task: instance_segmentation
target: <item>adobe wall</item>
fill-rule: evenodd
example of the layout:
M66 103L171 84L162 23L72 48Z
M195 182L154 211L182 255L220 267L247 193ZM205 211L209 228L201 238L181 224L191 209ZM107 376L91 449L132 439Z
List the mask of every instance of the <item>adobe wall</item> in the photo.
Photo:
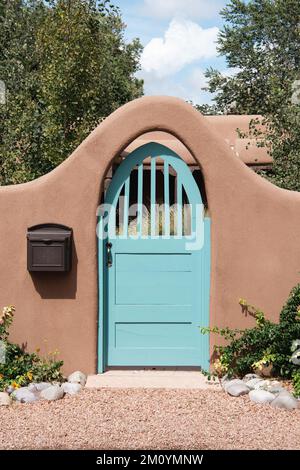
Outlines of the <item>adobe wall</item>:
M14 304L17 308L11 339L26 344L30 351L40 346L44 351L58 349L65 364L65 373L78 368L90 374L96 372L97 354L97 326L98 308L96 222L96 212L103 178L115 155L119 154L134 139L147 131L160 130L173 134L187 147L203 171L212 222L212 243L210 319L212 325L243 327L253 325L253 318L242 315L238 302L240 296L265 310L270 318L277 319L279 311L290 290L300 280L300 194L279 189L254 173L235 157L219 136L214 133L201 114L179 99L167 97L144 97L128 104L119 109L98 126L64 163L48 174L30 183L0 188L0 305ZM55 222L73 227L75 248L72 271L68 274L39 273L29 274L26 264L26 227L45 222Z

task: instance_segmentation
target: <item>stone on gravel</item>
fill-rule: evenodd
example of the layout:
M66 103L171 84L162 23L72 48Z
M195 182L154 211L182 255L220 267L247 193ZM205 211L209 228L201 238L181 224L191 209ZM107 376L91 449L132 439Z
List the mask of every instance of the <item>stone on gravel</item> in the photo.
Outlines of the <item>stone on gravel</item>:
M226 389L227 393L232 396L236 397L244 395L249 393L250 389L248 388L246 384L242 383L243 384L238 383L234 383Z
M54 401L63 398L64 392L64 391L60 385L52 385L41 391L40 397L45 400L52 401Z
M87 379L86 375L80 371L76 371L69 375L68 380L69 383L78 383L82 385L84 387L86 383Z
M13 390L15 390L13 386L8 386L5 391L7 391L5 392L9 394L9 395L15 391Z
M246 374L243 378L243 381L246 382L247 382L253 379L261 379L261 377L260 377L256 374L252 373L248 373L250 374Z
M52 385L53 384L45 382L42 382L38 383L30 383L32 384L28 385L28 389L33 392L42 392L40 391L44 390Z
M9 406L11 403L11 399L8 393L4 392L0 392L0 406Z
M75 395L81 391L83 387L82 386L81 384L75 383L71 383L67 382L62 384L62 388L64 392L65 393L71 395Z
M33 392L28 389L28 387L22 387L16 390L12 393L12 397L16 399L18 402L25 403L30 403L35 402L38 398Z
M263 404L272 402L275 398L275 397L272 393L265 390L260 390L262 389L258 390L251 390L249 394L249 397L252 402L257 403Z
M274 407L281 408L289 410L296 409L298 409L299 405L298 400L294 397L287 391L286 391L279 393L275 399L273 400L271 405Z
M261 380L257 382L254 386L254 390L263 390L269 385L269 381L267 380L261 379Z
M233 379L229 378L227 374L223 376L220 381L221 387L224 389L227 383Z
M256 377L254 378L253 378L245 382L246 385L252 390L254 390L257 384L261 383L265 381L260 378Z
M279 393L287 391L280 383L281 382L275 381L270 381L270 383L265 386L264 389L274 394L279 394Z
M233 385L236 384L245 385L245 383L240 379L231 379L231 380L224 382L222 385L225 391L227 392L227 389Z
M279 386L268 386L266 390L276 395L278 394L287 391L283 388L285 387Z
M226 374L221 378L220 382L221 380L221 383L226 382L230 380L231 380L228 376L228 374Z

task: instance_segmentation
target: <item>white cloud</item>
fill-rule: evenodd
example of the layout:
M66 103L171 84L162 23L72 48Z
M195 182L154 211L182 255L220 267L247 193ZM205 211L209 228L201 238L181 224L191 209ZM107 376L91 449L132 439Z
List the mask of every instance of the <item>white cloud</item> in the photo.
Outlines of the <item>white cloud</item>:
M186 20L173 19L165 33L163 38L153 38L144 48L141 58L141 64L142 70L148 73L153 72L159 77L164 77L180 71L184 66L199 60L211 58L216 56L216 41L219 29L215 27L204 29L196 23Z
M224 5L224 0L144 0L141 10L143 14L161 19L169 19L173 17L181 17L199 19L205 19L215 17Z
M207 78L206 78L204 73L201 69L197 68L193 69L188 79L188 82L192 88L192 89L196 91L196 90L201 91L201 89L207 85Z

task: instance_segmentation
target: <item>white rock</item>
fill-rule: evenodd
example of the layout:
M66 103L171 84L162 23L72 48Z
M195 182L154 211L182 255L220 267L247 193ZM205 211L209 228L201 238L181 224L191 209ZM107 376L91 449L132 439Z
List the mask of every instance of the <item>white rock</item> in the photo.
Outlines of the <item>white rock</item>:
M279 393L276 398L272 401L272 406L289 410L296 409L300 406L297 399L291 395L288 391L284 391L284 392Z
M275 381L274 382L270 382L272 383L264 389L274 394L278 394L287 391L284 387L281 386L279 382Z
M272 402L275 398L275 396L271 393L265 390L251 390L249 394L249 397L252 402L259 403L263 404Z
M87 379L86 375L80 371L76 371L69 375L68 380L69 383L78 383L82 385L84 387L86 383Z
M71 383L67 382L62 384L62 388L64 392L65 393L71 395L75 395L81 391L83 387L82 386L81 384L75 383Z
M257 378L253 378L248 381L245 382L246 385L252 390L254 390L256 386L260 383L264 382L265 381L260 378L256 377Z
M246 382L247 382L253 379L260 379L260 378L257 374L253 373L248 373L250 374L246 374L243 378L243 381Z
M21 387L13 392L12 395L13 398L22 403L30 403L35 402L38 398L33 392L28 389L28 387Z
M51 386L53 384L45 382L41 382L39 383L30 383L32 384L28 385L28 389L33 392L40 392L45 389Z
M9 406L11 403L11 399L8 393L4 392L0 392L0 406Z
M41 391L40 396L41 398L46 400L51 401L57 400L62 398L64 394L64 391L60 385L50 385L52 386L48 387Z
M245 385L245 383L240 379L231 379L231 380L224 382L222 385L225 391L227 392L227 389L233 385L236 384Z
M261 380L257 382L254 386L254 390L262 390L260 389L264 390L269 384L269 381L268 381L261 379Z
M230 380L231 380L228 376L228 374L225 374L221 379L220 381L222 382L220 383L227 382Z
M250 390L245 383L235 383L228 386L226 390L229 395L237 397L243 395L248 394Z

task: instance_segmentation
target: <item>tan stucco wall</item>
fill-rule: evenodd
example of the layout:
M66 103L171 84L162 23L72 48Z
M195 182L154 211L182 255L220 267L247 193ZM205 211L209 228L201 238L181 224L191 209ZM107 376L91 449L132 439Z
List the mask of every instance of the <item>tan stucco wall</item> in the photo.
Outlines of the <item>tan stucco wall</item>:
M51 350L58 348L65 363L65 372L78 368L89 373L96 371L97 349L97 274L96 211L103 177L115 155L119 154L136 137L148 131L159 130L169 132L181 140L198 162L204 175L212 223L211 301L210 310L211 324L240 327L252 324L254 319L242 316L237 300L242 297L265 310L271 318L275 319L292 286L299 281L300 261L300 194L279 189L257 175L238 160L200 114L189 105L178 99L167 97L144 97L120 108L95 129L91 134L63 164L50 173L30 183L0 188L0 305L14 304L17 310L12 335L13 340L27 344L29 351L39 346ZM31 276L26 270L26 227L45 222L61 223L73 227L76 252L71 273L67 274L38 273Z

